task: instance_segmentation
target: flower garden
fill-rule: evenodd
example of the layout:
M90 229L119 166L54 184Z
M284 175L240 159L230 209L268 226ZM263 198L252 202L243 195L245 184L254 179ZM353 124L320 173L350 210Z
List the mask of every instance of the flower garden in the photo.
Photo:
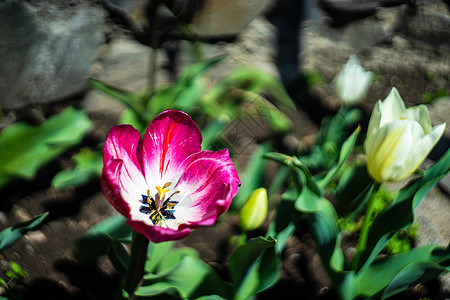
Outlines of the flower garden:
M121 1L118 5L104 0L101 14L109 35L109 55L115 40L139 44L146 61L137 69L105 65L121 75L113 81L93 65L82 75L82 92L54 98L49 103L32 102L33 92L21 98L20 80L34 74L14 67L18 52L4 50L11 62L4 61L5 81L20 73L15 84L0 86L7 90L0 130L0 188L3 195L0 211L0 299L444 299L450 295L450 283L445 274L450 270L450 240L445 222L446 209L449 209L447 180L450 172L448 119L445 109L438 111L447 118L443 121L431 112L434 107L449 107L450 65L446 64L449 45L439 37L430 42L413 26L418 18L431 13L448 15L449 4L424 5L391 3L385 6L374 0L375 10L365 6L333 6L339 1L319 1L317 5L289 1L258 1L248 6L231 1ZM384 56L381 64L373 64L373 57L390 50L394 58L400 44L409 51L424 51L433 63L435 73L413 64L414 72L390 70L389 57ZM389 14L408 17L408 40L399 24L392 27L392 41L369 42L380 37L357 38L354 30L362 32ZM437 193L444 204L434 217L440 234L432 242L422 242L427 235L415 212L432 209L419 206ZM32 14L36 8L45 16L44 4L0 2L0 13L30 29L21 14ZM249 55L246 65L233 56L237 48L264 54L263 45L276 43L265 37L263 29L271 28L277 41L277 55L269 52L270 69L262 68L258 55ZM288 44L285 33L290 34L299 27L282 27L314 21L313 31L300 31L326 47L303 54L311 46L304 40ZM320 61L327 58L320 52L334 43L339 59L331 71ZM141 87L123 86L128 74L145 69ZM11 45L16 37L30 44L12 28ZM352 42L337 38L339 32L353 38ZM55 85L71 81L62 75ZM306 64L292 70L300 58ZM125 57L132 58L135 54L127 48ZM76 8L99 4L72 4ZM429 52L421 43L434 46ZM161 80L163 71L172 75ZM83 30L77 31L81 43ZM160 56L168 55L164 65Z

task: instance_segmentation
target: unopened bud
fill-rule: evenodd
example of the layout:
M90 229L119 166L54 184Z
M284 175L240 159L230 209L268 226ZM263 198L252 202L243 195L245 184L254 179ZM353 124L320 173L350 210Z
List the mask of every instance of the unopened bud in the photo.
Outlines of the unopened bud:
M259 188L254 190L242 208L239 213L239 224L243 231L249 231L254 230L260 227L264 222L267 216L268 206L268 201L267 190L264 188Z

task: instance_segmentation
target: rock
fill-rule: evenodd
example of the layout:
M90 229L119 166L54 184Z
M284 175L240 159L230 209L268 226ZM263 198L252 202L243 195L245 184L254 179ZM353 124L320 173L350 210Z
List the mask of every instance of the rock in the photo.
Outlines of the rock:
M374 104L378 99L384 99L393 85L397 88L408 106L423 103L422 94L435 90L436 82L443 82L442 88L450 88L448 81L450 70L449 66L450 56L450 45L447 38L448 33L444 34L449 14L437 2L426 2L415 11L406 5L378 9L374 15L361 20L354 21L335 29L323 20L317 28L306 23L300 34L303 47L300 57L299 72L306 70L312 70L319 73L326 83L330 83L334 77L351 54L356 54L364 68L373 72L377 75L377 79L370 89L365 100L361 105L367 112L371 111ZM436 79L425 79L432 77Z
M28 221L31 217L26 210L19 206L19 205L16 204L12 206L11 210L14 217L17 221L17 222L21 222Z
M149 47L141 44L137 41L125 38L119 38L112 41L107 47L96 72L95 78L112 86L137 93L144 89L148 83L148 75L150 54L153 50ZM86 96L84 100L84 105L88 112L108 112L117 115L123 110L123 105L105 94L96 90L92 90ZM167 58L162 51L157 51L156 83L170 82L170 73L163 68L167 62Z
M91 67L96 58L99 47L104 41L103 29L104 13L100 8L87 4L61 7L51 3L41 2L34 6L22 1L10 0L0 2L0 35L0 75L2 79L0 83L1 105L3 109L18 109L34 103L48 103L80 92L86 88L85 79L90 73Z
M43 232L39 230L35 230L37 231L31 231L26 234L25 237L30 243L35 244L43 243L47 241L47 238Z
M2 211L0 211L0 224L3 228L4 224L6 224L8 220L8 219L6 214Z
M192 23L192 29L194 33L202 37L232 36L235 35L273 1L269 0L248 0L244 1L238 0L208 0L195 13Z
M430 114L430 118L433 126L439 124L446 122L445 123L447 124L444 133L444 135L450 138L450 96L446 97L442 97L433 101L431 105L427 106Z
M198 0L175 0L171 1L166 1L164 5L160 6L158 11L160 22L158 30L163 35L171 34L177 31L179 35L184 30L180 30L180 23L189 25L189 33L204 39L214 38L229 37L235 36L239 32L255 17L272 4L273 0L249 0L245 1L235 0L210 0L206 1ZM141 38L143 34L148 35L150 24L149 18L152 1L146 0L101 0L103 5L116 16L118 16L127 27L144 43L149 42Z

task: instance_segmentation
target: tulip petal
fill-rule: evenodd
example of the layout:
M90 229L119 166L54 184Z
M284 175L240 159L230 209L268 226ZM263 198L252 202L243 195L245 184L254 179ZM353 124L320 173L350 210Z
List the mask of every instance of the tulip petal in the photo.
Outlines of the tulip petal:
M371 149L372 148L371 143L372 145L373 140L372 136L380 129L381 125L381 107L382 105L380 99L375 105L372 111L368 126L368 128L366 138L366 142L364 142L368 145L365 145L367 152L367 149Z
M422 127L425 134L427 134L431 132L432 128L428 110L426 106L424 105L417 105L419 106L414 106L407 109L406 110L403 117L404 119L413 120L417 121L421 126Z
M180 176L180 167L186 158L194 153L201 152L201 147L202 137L198 128L191 118L186 114L180 111L167 110L161 113L151 122L145 133L143 140L143 163L145 176L149 186L168 182L175 179Z
M406 110L404 103L397 89L394 86L391 91L384 101L380 104L381 114L380 127L388 123L396 120L400 120L404 115Z
M409 176L423 161L442 135L445 127L445 123L435 127L427 136L418 122L410 120L399 120L390 123L384 126L373 135L370 140L366 140L365 147L366 154L368 158L368 169L371 176L379 182L388 181L397 181L402 180Z
M419 139L414 145L411 150L407 160L406 161L405 165L408 165L411 172L417 169L419 166L425 159L437 143L443 134L445 129L446 124L444 123L432 128L431 132L424 136Z
M123 198L121 194L121 190L119 182L120 175L123 165L123 161L119 159L114 159L111 157L104 165L101 176L100 182L102 191L105 197L117 211L127 218L130 218L130 208L126 201Z
M364 98L373 80L373 73L364 69L360 64L359 60L355 55L351 55L348 61L342 68L333 80L335 92L338 98L343 101L344 104L351 105L356 103Z
M140 195L143 191L145 192L148 188L143 174L141 165L142 149L142 144L140 132L130 125L119 125L112 128L105 143L103 160L105 164L110 158L119 159L123 162L119 178L120 185L122 190L122 196L128 201L134 201L136 195Z
M164 228L159 226L150 226L144 222L140 221L127 221L127 223L134 229L148 238L152 242L157 243L174 240L178 240L187 236L190 234L190 228L185 228L176 230L168 228Z
M206 151L193 155L178 183L176 189L180 191L179 198L175 213L176 219L181 222L180 228L189 227L194 228L200 225L212 225L215 221L229 206L233 197L236 195L240 182L235 168L229 156L228 150L224 149L219 151Z

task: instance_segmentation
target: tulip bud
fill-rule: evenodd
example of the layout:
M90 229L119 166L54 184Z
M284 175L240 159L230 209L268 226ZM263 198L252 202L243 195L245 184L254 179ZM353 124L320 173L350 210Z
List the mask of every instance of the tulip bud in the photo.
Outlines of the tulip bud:
M348 61L342 68L333 80L335 93L338 98L346 105L351 105L356 103L362 100L365 96L372 82L374 77L373 73L364 69L360 64L358 59L355 55L351 55Z
M369 124L367 135L364 145L367 161L368 173L379 183L387 181L397 181L405 179L415 171L423 161L441 137L445 128L445 123L432 127L428 111L425 105L420 105L406 109L403 101L397 90L394 88L383 102L378 101L373 109Z
M249 231L254 230L260 227L264 222L266 218L268 209L268 201L267 190L264 188L259 188L254 190L242 208L239 213L239 224L243 231Z

